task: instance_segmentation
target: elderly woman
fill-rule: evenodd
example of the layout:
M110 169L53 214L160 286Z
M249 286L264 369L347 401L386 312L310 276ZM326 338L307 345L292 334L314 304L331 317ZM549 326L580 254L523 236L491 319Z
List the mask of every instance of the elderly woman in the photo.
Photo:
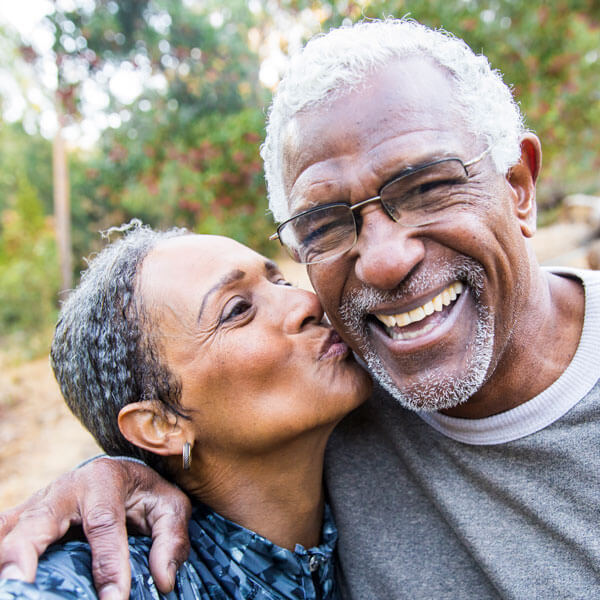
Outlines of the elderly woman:
M173 598L336 599L333 555L337 532L324 499L322 471L325 443L337 422L366 398L371 384L342 341L322 320L324 314L314 294L294 288L285 280L274 263L229 238L188 234L184 229L159 233L140 226L131 228L122 239L106 247L90 264L79 285L63 306L52 346L52 364L67 404L108 453L144 460L187 491L195 504L189 528L192 547L188 560L178 572ZM80 541L51 547L41 560L34 584L6 580L0 583L0 598L94 598L89 547ZM148 569L149 538L131 538L131 598L161 598Z

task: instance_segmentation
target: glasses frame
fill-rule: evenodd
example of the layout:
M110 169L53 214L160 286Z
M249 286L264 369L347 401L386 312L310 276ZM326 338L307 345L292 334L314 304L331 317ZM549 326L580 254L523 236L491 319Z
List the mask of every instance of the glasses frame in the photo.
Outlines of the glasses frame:
M358 238L358 231L354 211L359 209L371 203L379 201L385 213L395 222L401 225L403 224L392 215L382 200L381 195L385 188L403 179L427 168L450 161L457 161L461 163L467 177L469 176L467 168L480 161L491 152L492 147L490 145L488 148L471 160L464 162L459 157L449 157L443 158L420 165L416 167L409 167L391 180L383 184L379 190L378 195L371 197L353 204L342 202L335 202L319 205L303 211L295 215L284 221L277 227L276 232L269 236L269 241L273 241L278 240L292 258L297 262L308 265L331 260L350 250L355 245ZM354 219L355 234L354 241L351 246L337 254L328 257L324 259L307 262L297 261L291 250L283 242L280 235L281 230L288 224L300 217L309 214L332 207L343 206L349 208Z

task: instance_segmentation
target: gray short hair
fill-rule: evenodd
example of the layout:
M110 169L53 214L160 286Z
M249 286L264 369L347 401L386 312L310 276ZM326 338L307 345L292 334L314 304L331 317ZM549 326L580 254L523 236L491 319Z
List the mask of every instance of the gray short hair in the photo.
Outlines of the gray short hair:
M492 147L491 156L498 172L503 174L518 161L520 154L520 139L525 130L521 113L500 73L492 69L486 57L475 55L465 42L442 30L433 30L415 21L406 19L387 19L359 23L352 26L339 28L312 38L303 49L291 58L286 74L280 83L270 109L265 142L260 152L264 161L270 208L276 221L280 222L288 218L289 212L283 186L283 130L298 112L317 106L322 106L358 88L370 74L397 58L416 55L428 57L449 71L454 81L457 102L469 131Z
M179 407L181 395L181 384L160 359L159 345L152 333L152 323L138 293L139 284L137 274L146 255L162 240L189 234L185 229L173 229L163 232L158 232L135 222L117 229L125 232L125 236L107 246L91 260L78 285L62 306L51 347L51 364L66 402L71 410L108 454L133 456L142 459L162 472L166 473L166 460L131 444L120 433L117 420L120 409L130 403L146 400L160 401L165 410L187 418Z

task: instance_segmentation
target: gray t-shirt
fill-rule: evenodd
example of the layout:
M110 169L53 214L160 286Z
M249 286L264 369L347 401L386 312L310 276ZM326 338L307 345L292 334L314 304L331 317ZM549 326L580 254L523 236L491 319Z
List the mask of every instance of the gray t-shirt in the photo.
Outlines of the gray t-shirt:
M368 403L344 420L333 435L327 455L326 480L338 527L342 585L347 596L356 600L381 599L468 599L507 598L532 599L600 598L600 273L578 272L586 291L586 313L581 339L575 356L562 377L539 396L500 416L476 420L422 418L404 409L379 388ZM459 422L469 421L466 434Z

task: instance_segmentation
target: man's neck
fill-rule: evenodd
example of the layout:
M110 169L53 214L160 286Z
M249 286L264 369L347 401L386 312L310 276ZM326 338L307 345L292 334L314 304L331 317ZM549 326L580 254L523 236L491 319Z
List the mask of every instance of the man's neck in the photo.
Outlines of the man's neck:
M446 415L463 418L483 418L509 410L537 396L558 379L573 359L580 339L583 324L585 301L583 287L579 281L540 271L539 279L528 295L528 301L515 326L514 332L491 376L477 393L467 402L457 407L443 411Z

